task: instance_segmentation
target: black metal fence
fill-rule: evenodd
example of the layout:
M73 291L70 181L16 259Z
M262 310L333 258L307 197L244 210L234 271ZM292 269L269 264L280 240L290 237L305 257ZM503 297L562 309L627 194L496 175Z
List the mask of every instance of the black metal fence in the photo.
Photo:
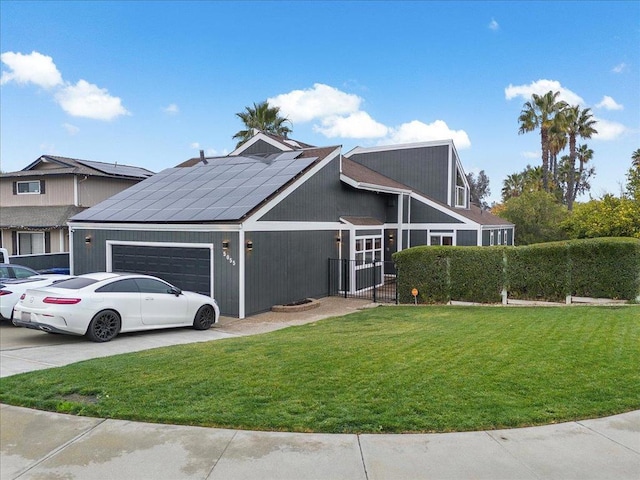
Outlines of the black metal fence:
M387 303L397 303L396 270L394 262L390 261L377 261L369 263L364 263L360 261L344 259L328 259L329 265L328 292L329 296L343 296L347 298L353 298L370 299L374 302Z

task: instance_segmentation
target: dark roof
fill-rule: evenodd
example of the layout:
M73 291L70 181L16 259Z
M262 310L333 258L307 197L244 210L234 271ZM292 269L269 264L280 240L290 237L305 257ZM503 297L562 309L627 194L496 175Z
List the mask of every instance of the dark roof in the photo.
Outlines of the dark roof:
M14 172L3 173L2 177L21 177L51 175L72 174L141 180L151 176L155 173L142 167L131 166L114 163L110 163L100 162L47 155L43 155L26 167L20 171ZM52 164L47 168L36 168L43 164Z
M394 180L387 177L345 157L342 157L342 172L343 174L359 183L363 183L373 185L378 185L382 187L387 187L404 190L411 190L411 188Z
M231 156L208 158L208 164L199 163L191 167L176 167L165 170L123 191L74 217L71 221L127 222L134 223L201 223L240 220L272 197L310 167L334 151L336 147L298 151L290 151L267 155Z
M12 207L0 207L0 227L4 229L37 228L41 229L54 228L65 226L68 220L73 216L86 209L85 207L67 206L16 206Z
M410 191L414 192L424 197L437 204L445 210L458 214L468 219L481 225L513 225L512 223L472 204L470 209L458 208L454 208L434 199L427 195L410 187L400 183L347 158L342 157L342 174L357 182L370 185Z

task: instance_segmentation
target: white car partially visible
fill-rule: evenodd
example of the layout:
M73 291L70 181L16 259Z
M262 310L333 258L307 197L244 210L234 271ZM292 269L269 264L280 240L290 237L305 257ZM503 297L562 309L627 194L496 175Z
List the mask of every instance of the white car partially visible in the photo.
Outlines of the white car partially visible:
M219 320L220 312L216 301L210 297L193 292L183 291L159 278L147 275L111 272L99 272L77 276L48 287L27 290L15 307L12 322L17 326L41 330L46 332L82 335L95 342L108 342L120 333L136 331L189 326L199 330L206 330Z
M28 288L37 288L49 286L56 282L71 278L69 275L53 274L38 274L24 278L9 278L0 280L0 318L8 320L11 320L14 307L20 299L21 295L25 293Z

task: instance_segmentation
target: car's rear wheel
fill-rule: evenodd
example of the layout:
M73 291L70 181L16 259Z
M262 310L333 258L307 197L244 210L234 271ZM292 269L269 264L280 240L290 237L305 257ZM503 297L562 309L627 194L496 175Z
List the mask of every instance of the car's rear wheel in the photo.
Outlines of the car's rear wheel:
M104 310L95 315L89 325L86 334L89 340L96 342L107 342L116 337L120 330L121 324L121 319L117 312L110 310Z
M214 308L210 305L202 305L198 310L195 316L193 325L194 329L199 330L206 330L210 328L215 322L215 313Z

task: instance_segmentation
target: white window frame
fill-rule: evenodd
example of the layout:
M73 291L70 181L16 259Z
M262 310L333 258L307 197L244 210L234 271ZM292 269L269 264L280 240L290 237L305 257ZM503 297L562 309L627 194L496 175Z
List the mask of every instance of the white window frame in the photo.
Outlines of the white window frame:
M16 184L16 194L21 195L34 195L38 194L38 196L41 192L41 181L39 180L30 180L28 181L17 181ZM29 185L30 184L36 184L37 182L37 191L31 191L21 192L20 190L20 186L25 184Z
M355 262L357 270L373 263L382 261L383 257L383 247L382 234L378 235L368 235L355 237Z
M494 246L495 242L494 237L494 230L490 230L490 235L489 244L490 246Z
M451 233L435 232L437 233L429 233L429 245L432 246L455 246L455 236L453 232ZM449 245L444 245L443 242L443 238L451 238L451 244ZM438 238L440 243L436 244L432 243L432 238Z
M467 205L466 199L467 197L467 191L466 187L456 185L455 207L466 207Z
M18 255L40 255L46 253L45 233L36 231L17 231L16 234L16 240L17 244L16 247ZM20 240L21 235L28 235L33 236L38 235L42 237L42 252L34 252L32 247L31 252L27 253L22 252L20 246L21 243ZM31 245L33 245L33 241L31 241Z

